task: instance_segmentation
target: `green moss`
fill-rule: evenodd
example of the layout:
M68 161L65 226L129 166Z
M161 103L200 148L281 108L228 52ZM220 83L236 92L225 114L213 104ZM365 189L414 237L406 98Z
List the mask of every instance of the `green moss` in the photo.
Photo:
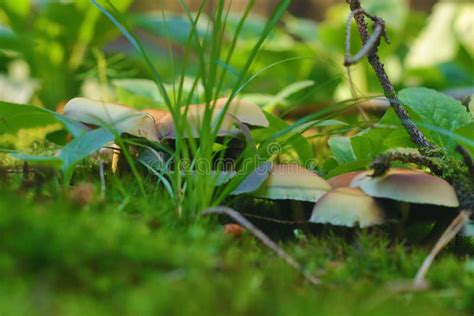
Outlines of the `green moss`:
M427 275L432 285L430 290L417 293L399 292L397 282L409 282L427 253L426 249L409 249L402 244L391 241L380 232L361 232L350 242L332 233L299 241L289 240L282 242L283 247L303 264L306 269L319 276L323 281L322 287L314 287L305 282L298 274L246 233L239 240L226 236L220 224L202 219L189 223L180 222L173 214L170 205L156 196L145 198L136 197L132 202L126 204L112 188L106 201L94 200L83 209L75 208L66 199L49 197L44 193L27 194L4 189L0 192L0 282L9 286L0 287L0 314L5 315L37 314L100 315L116 313L129 315L164 314L296 315L312 314L325 315L451 315L462 314L474 309L474 274L466 269L465 258L456 257L453 249L442 254Z

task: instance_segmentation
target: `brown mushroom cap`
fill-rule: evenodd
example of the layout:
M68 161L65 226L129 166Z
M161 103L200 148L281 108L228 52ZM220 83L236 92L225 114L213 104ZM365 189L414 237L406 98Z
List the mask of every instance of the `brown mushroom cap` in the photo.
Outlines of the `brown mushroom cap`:
M73 98L64 106L64 115L72 119L91 125L109 127L116 129L119 133L126 133L134 136L146 138L151 141L158 141L158 133L153 118L148 114L126 106L111 103L96 101L85 98Z
M232 136L238 134L239 130L234 127L236 119L243 123L256 126L262 126L267 127L269 123L260 107L252 103L234 99L229 104L226 114L223 119L220 128L218 132L218 136ZM190 105L181 109L182 113L186 112L187 123L191 130L192 137L197 138L199 135L199 130L202 125L202 123L206 109L206 104L198 104L196 105ZM167 113L160 120L158 124L158 128L160 135L164 138L176 138L176 129L173 118L171 113ZM216 123L228 99L217 99L212 112L212 122ZM188 137L185 132L182 137Z
M390 170L385 174L379 177L369 177L370 172L365 172L355 177L352 181L351 186L356 187L360 187L364 192L373 197L385 198L412 203L437 205L449 207L459 207L459 202L453 188L448 182L443 179L418 170L396 168Z
M327 193L316 203L309 221L313 223L330 224L334 225L351 227L358 226L362 228L385 223L385 212L381 205L373 198L369 196L359 189L355 188L342 187L333 190Z
M327 180L333 189L343 187L348 187L350 186L353 179L358 175L363 172L365 171L353 171L335 176Z
M375 97L370 99L369 99L364 102L363 101L360 105L364 110L377 112L381 112L385 111L389 106L390 108L390 103L386 97Z
M205 113L205 105L201 104L196 105L189 105L186 117L188 130L183 131L182 137L186 138L190 136L190 132L192 138L199 138L199 131L201 128ZM163 138L172 139L176 138L176 127L171 113L166 113L160 120L157 125L159 135ZM238 129L234 127L234 119L226 114L223 119L218 132L218 136L229 136L236 135L239 133ZM212 115L212 122L217 123L219 112L214 108ZM184 107L182 111L184 113Z
M273 199L299 200L304 201L315 202L331 189L331 186L322 178L317 175L313 172L298 165L294 164L281 164L273 166L269 176L258 190L253 193L254 196L262 198Z
M260 107L254 103L248 101L236 99L234 98L229 104L227 114L230 114L237 118L240 122L254 126L268 127L269 123L264 113ZM221 98L216 101L216 109L221 110L224 108L229 98Z
M159 122L166 114L167 116L168 111L164 110L157 109L151 108L147 108L149 109L144 109L140 111L148 114L155 120L155 124Z

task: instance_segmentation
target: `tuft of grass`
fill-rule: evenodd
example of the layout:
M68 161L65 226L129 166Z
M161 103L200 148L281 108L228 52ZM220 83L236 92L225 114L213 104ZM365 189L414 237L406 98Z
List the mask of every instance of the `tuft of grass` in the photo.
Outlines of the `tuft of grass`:
M199 161L212 162L215 155L213 148L217 140L217 133L230 103L255 76L250 76L250 69L266 39L276 26L289 4L289 0L281 0L269 18L255 45L248 55L247 60L243 67L236 72L232 72L228 64L234 53L243 27L255 2L253 0L248 2L237 24L236 30L231 39L225 38L225 30L230 9L225 1L217 1L211 23L203 36L197 33L197 25L203 15L205 7L214 3L203 1L196 12L191 12L185 1L180 1L182 8L189 20L191 27L182 58L177 87L173 84L173 99L169 95L165 88L163 79L158 72L138 38L130 32L124 17L113 5L110 1L106 0L105 5L99 4L97 0L92 0L93 4L117 27L144 59L161 94L165 103L172 115L176 128L179 132L176 139L174 151L171 158L174 168L173 172L167 174L173 189L174 203L174 209L179 215L194 217L202 210L221 202L232 190L221 190L220 196L216 199L216 179L207 172L191 172ZM195 96L206 104L206 108L199 131L199 140L184 137L190 134L191 128L186 120L186 115L190 102ZM187 99L183 99L184 80L189 74L188 66L193 63L197 63L198 73L191 74L194 79L192 90ZM214 123L212 118L215 107L215 100L223 96L228 96L229 100ZM172 51L169 49L173 73L175 73ZM246 174L251 173L258 165L245 169ZM181 161L190 161L183 170ZM166 26L166 16L162 5L162 15ZM197 91L196 86L201 86L203 91ZM229 80L229 74L234 76L233 80ZM230 49L224 49L228 44ZM236 185L235 180L232 186Z

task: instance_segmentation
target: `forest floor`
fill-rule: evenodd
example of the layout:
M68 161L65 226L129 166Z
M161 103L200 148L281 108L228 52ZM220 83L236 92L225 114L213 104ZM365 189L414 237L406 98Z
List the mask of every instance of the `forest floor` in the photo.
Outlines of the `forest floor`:
M167 203L158 196L141 197L134 192L133 185L127 187L130 198L123 198L119 191L109 187L105 200L98 199L99 183L94 184L96 193L90 197L86 190L64 195L57 185L21 189L15 181L3 181L0 187L0 315L101 315L106 314L137 315L156 314L216 315L472 315L474 308L474 244L465 239L459 239L439 256L427 275L428 288L421 291L409 290L410 282L428 252L428 248L390 240L380 230L355 232L350 241L334 232L280 240L279 244L322 281L320 286L313 286L247 232L239 237L224 234L223 224L214 219L178 220Z

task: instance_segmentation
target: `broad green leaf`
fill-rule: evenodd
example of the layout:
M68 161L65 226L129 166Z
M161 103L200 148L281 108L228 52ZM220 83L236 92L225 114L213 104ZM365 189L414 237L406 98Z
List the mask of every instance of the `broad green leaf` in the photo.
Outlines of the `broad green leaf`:
M62 123L71 134L76 137L80 135L84 132L84 126L57 113L47 109L31 105L22 104L18 104L0 101L0 134L15 134L21 129L42 127L58 123Z
M259 166L245 178L231 194L233 195L237 195L246 193L250 193L256 191L263 183L267 179L272 168L272 162L265 162Z
M356 157L352 148L351 141L349 137L341 136L333 136L328 139L328 144L335 158L340 165L352 162L356 160Z
M42 127L53 124L58 123L57 117L56 113L46 109L30 105L18 104L0 101L0 134L15 134L19 129Z
M473 148L474 148L474 121L456 130L454 134L458 135L457 140L462 143Z
M470 123L474 120L471 115L463 105L458 101L444 94L428 88L408 88L399 91L399 97L403 104L407 106L420 118L419 125L420 125L432 130L431 134L433 141L446 147L451 147L453 143L452 139L435 130L438 129L452 132L461 127Z
M49 142L53 143L60 146L64 146L68 141L68 133L65 129L61 129L61 130L52 131L45 136L45 139Z
M267 112L264 112L265 115L270 124L270 127L257 129L251 132L252 136L257 143L263 143L277 132L290 126L283 120ZM303 165L307 162L314 158L313 155L313 149L311 145L306 138L301 135L297 133L292 134L290 132L286 140L288 141L288 145L296 152L300 160ZM272 150L268 147L274 145L274 143L266 144L267 148L260 148L260 151L268 154Z
M113 141L115 137L112 132L104 128L100 128L84 134L76 138L71 142L64 146L59 156L64 162L62 169L65 174L67 182L70 178L71 173L74 166L81 160L98 150L109 142Z
M373 127L368 128L359 133L351 138L352 148L357 159L366 160L371 160L379 154L384 152L389 149L396 147L414 147L414 145L405 129L401 126L400 122L393 109L389 108L380 121Z
M55 116L58 122L62 123L68 132L69 131L74 137L78 137L85 133L88 129L86 126L81 123L59 114L55 113Z

